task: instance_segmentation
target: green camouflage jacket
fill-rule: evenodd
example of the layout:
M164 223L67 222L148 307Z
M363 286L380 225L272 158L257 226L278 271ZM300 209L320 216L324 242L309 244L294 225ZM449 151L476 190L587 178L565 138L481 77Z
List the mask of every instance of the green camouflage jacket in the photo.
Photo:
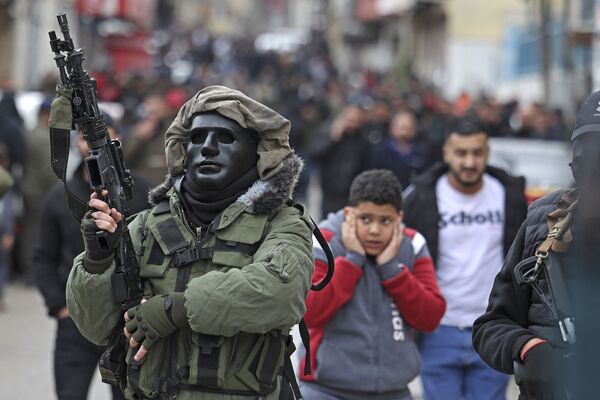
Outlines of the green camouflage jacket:
M198 239L186 223L178 195L169 180L152 193L156 206L135 216L128 225L138 260L146 297L183 290L189 325L156 343L143 360L139 374L139 389L149 398L157 396L164 390L166 379L175 377L179 381L177 398L212 399L259 398L258 392L266 387L270 390L269 398L277 398L281 378L280 374L285 354L285 339L293 325L299 322L305 311L305 299L310 289L314 261L312 255L312 222L302 209L286 204L302 166L301 160L292 154L283 161L281 170L267 180L260 179L242 196L217 218L194 254L200 254L200 258L190 264L185 263ZM97 345L106 344L118 318L123 318L123 312L113 298L110 280L114 265L102 274L92 274L83 269L83 254L76 258L67 285L67 304L72 317L82 334ZM269 375L270 382L265 383L265 374Z

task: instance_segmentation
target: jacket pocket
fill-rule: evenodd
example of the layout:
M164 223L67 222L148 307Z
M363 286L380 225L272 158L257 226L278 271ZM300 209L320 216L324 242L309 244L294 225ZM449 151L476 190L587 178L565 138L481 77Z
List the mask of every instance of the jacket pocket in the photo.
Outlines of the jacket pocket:
M189 362L189 384L220 388L224 387L233 357L237 348L238 335L227 337L201 334L197 332L192 332L192 347Z
M259 336L254 345L248 353L246 358L236 372L236 377L247 386L254 391L263 395L271 392L275 387L277 383L277 377L283 364L286 353L286 342L283 336L278 332L264 334Z
M254 253L257 251L261 244L267 219L266 216L244 216L241 220L216 231L216 238L214 246L214 251L212 260L213 264L222 265L228 267L241 268L253 262Z
M306 255L296 250L294 250L286 243L282 243L277 245L272 254L268 259L267 270L285 284L294 278L294 277L303 266L307 266L312 269L314 265L314 260L312 260ZM308 281L304 284L311 284Z
M235 390L250 393L258 393L262 390L269 393L276 386L277 376L282 366L286 350L285 341L279 333L258 335L243 332L230 337L206 335L192 332L192 347L189 362L189 385L198 385L218 389Z
M149 239L144 245L144 252L141 259L140 277L144 279L150 279L163 278L167 273L172 256L164 253L157 241L150 235Z
M236 373L236 377L244 384L254 391L258 392L259 388L259 384L253 371L258 363L258 358L265 342L265 336L261 335L258 339L246 358L243 362L240 367Z

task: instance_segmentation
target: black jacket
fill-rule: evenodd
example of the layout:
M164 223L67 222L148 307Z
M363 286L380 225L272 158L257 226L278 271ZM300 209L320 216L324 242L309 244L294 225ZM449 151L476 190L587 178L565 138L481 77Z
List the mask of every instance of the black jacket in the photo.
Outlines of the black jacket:
M370 144L359 132L351 135L345 133L338 142L331 141L329 126L320 132L314 141L311 156L318 163L323 194L322 207L322 214L324 218L329 212L334 212L347 205L348 194L352 182L355 177L366 169L367 157L369 152Z
M367 169L387 169L393 172L403 188L408 187L412 178L423 172L429 167L435 163L433 146L425 140L418 140L414 142L414 148L413 153L407 156L402 156L394 147L392 139L386 139L372 148L368 156L367 165Z
M437 261L439 240L438 239L439 229L438 225L440 217L436 199L436 184L439 178L448 171L448 165L439 162L430 169L416 178L410 186L403 193L404 222L407 226L416 230L425 236L432 257L435 264ZM505 214L504 237L504 255L507 253L522 221L526 218L527 204L524 193L525 181L523 177L513 177L502 170L488 165L486 172L493 177L499 180L505 189Z
M513 373L513 362L518 359L521 348L530 338L539 337L548 340L555 346L561 346L562 340L557 323L552 320L551 315L535 292L528 284L519 285L515 280L514 269L520 261L534 255L537 248L545 239L548 233L546 222L547 214L556 209L563 192L559 191L541 198L530 205L527 218L522 225L508 254L502 269L496 277L486 312L474 322L473 333L473 343L476 350L484 361L495 369L507 373Z
M33 278L45 301L49 315L54 316L62 308L66 306L65 292L66 284L73 263L73 259L85 249L80 229L80 225L68 208L63 184L59 183L53 187L47 195L39 223L37 240L34 247L33 262ZM134 192L132 200L128 202L131 215L149 207L148 198L148 192L152 184L144 178L134 175ZM68 182L69 189L78 197L84 201L88 199L91 192L90 185L83 178L81 166Z

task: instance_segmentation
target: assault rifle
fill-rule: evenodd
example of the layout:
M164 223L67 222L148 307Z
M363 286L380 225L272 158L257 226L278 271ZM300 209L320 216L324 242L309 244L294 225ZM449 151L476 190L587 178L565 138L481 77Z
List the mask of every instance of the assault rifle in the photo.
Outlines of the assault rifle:
M93 191L111 207L116 209L124 215L128 213L125 202L132 198L133 181L129 171L125 167L122 148L119 140L111 140L97 103L97 88L95 79L91 78L83 67L84 50L74 46L69 30L66 13L56 15L64 39L59 39L54 31L49 32L50 44L60 76L59 95L67 92L71 105L72 123L80 129L89 147L89 153L85 161ZM115 251L115 271L111 278L114 297L124 311L140 303L143 293L139 272L139 268L125 219L118 223L120 238ZM108 347L100 361L100 369L103 381L112 384L120 384L124 378L125 358L127 348L123 331L123 318L119 318ZM51 128L52 156L53 169L61 179L65 180L64 171L56 165L63 162L60 156L67 153L64 149L56 148L58 143L68 143L68 130ZM105 231L97 231L98 244L104 248L109 248ZM70 205L78 203L70 199L69 203L73 213L81 217L81 210L77 211ZM72 196L67 189L67 197ZM105 198L104 191L108 193Z

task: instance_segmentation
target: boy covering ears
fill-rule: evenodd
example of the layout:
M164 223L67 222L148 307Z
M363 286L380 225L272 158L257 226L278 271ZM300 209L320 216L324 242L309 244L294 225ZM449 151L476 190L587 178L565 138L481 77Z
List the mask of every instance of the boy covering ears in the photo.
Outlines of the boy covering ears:
M319 292L311 291L307 299L307 311L304 317L310 332L312 375L301 375L303 396L307 400L349 400L370 398L396 400L412 399L407 384L418 375L420 370L419 352L413 338L414 330L430 332L437 327L445 311L445 302L439 291L432 262L423 235L403 225L401 186L391 171L385 170L369 170L356 177L351 186L348 206L329 216L318 225L329 243L335 258L335 273L329 285ZM326 274L327 264L324 252L320 247L313 247L316 267L312 282L318 282Z

